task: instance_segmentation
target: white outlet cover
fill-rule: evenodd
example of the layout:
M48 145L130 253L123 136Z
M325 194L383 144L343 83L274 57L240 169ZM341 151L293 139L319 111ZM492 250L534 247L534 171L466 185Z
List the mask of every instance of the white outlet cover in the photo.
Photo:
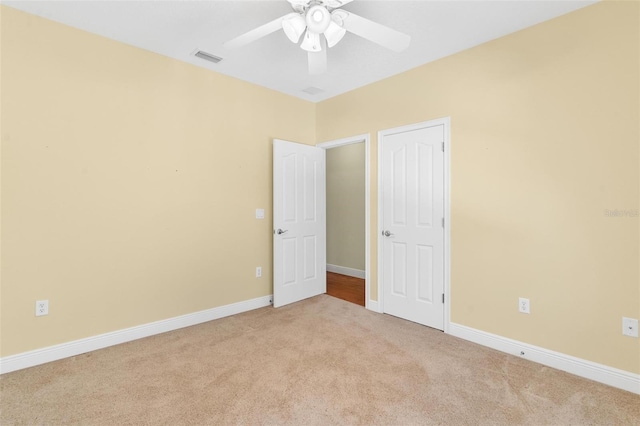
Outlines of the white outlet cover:
M258 278L262 276L262 268L260 267L256 267L256 277L258 277Z
M35 308L35 316L43 316L48 315L49 308L48 301L49 300L38 300L40 301L36 301Z
M629 336L632 337L638 337L638 319L635 319L623 317L622 324L622 331L623 335Z
M529 314L530 312L530 303L529 299L525 298L519 298L519 312Z
M263 209L256 209L256 219L264 219L265 217L265 210Z

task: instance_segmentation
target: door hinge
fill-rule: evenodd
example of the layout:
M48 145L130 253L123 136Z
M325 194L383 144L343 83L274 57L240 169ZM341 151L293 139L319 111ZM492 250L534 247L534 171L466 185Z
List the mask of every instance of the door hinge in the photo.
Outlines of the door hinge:
M442 226L444 229L445 225L445 220L443 216L442 221Z
M442 142L442 152L446 151L445 150L445 144L446 143Z
M445 295L443 292L442 297L442 302L444 305L445 301Z

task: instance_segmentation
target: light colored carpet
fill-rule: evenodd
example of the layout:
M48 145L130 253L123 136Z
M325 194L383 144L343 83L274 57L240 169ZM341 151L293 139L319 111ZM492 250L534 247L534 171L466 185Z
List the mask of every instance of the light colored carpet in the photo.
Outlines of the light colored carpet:
M422 326L385 315L376 314L353 304L324 295L278 309L265 308L16 372L0 376L0 421L1 425L24 424L176 425L293 424L299 425L362 424L409 425L426 424L474 425L479 424L627 425L640 424L640 396L622 391L479 346Z

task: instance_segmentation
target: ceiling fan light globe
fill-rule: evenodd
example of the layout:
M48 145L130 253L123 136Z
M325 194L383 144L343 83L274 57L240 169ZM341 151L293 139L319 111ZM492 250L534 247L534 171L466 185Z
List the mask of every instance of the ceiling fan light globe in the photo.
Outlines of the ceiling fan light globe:
M346 34L346 30L334 22L331 22L327 29L325 30L324 34L326 38L328 47L332 47L336 45L344 36Z
M309 52L320 52L322 49L320 39L320 34L314 33L309 30L307 30L303 38L303 40L300 46L303 49Z
M323 33L328 27L331 22L331 15L325 7L318 5L310 7L306 14L305 19L307 27L314 33L319 34Z
M336 9L331 12L331 17L333 22L335 22L338 26L343 27L345 19L350 15L344 10L340 9Z
M305 19L300 15L295 15L283 20L282 25L283 30L288 38L294 43L298 42L306 27Z

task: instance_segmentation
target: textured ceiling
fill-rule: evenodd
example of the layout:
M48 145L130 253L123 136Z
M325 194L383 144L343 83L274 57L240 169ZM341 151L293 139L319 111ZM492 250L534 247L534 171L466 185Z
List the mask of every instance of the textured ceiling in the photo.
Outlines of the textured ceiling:
M119 41L314 102L326 99L561 15L596 2L563 0L460 1L456 0L390 1L357 0L347 5L345 9L408 34L412 37L410 48L401 53L395 53L352 34L347 34L340 43L328 51L328 71L320 76L308 76L306 52L288 40L281 30L245 47L232 51L224 50L223 42L290 12L289 3L284 0L242 1L219 0L214 1L2 1L6 5ZM192 56L198 48L223 58L220 63L214 64ZM302 91L310 87L321 89L320 93L312 94Z

